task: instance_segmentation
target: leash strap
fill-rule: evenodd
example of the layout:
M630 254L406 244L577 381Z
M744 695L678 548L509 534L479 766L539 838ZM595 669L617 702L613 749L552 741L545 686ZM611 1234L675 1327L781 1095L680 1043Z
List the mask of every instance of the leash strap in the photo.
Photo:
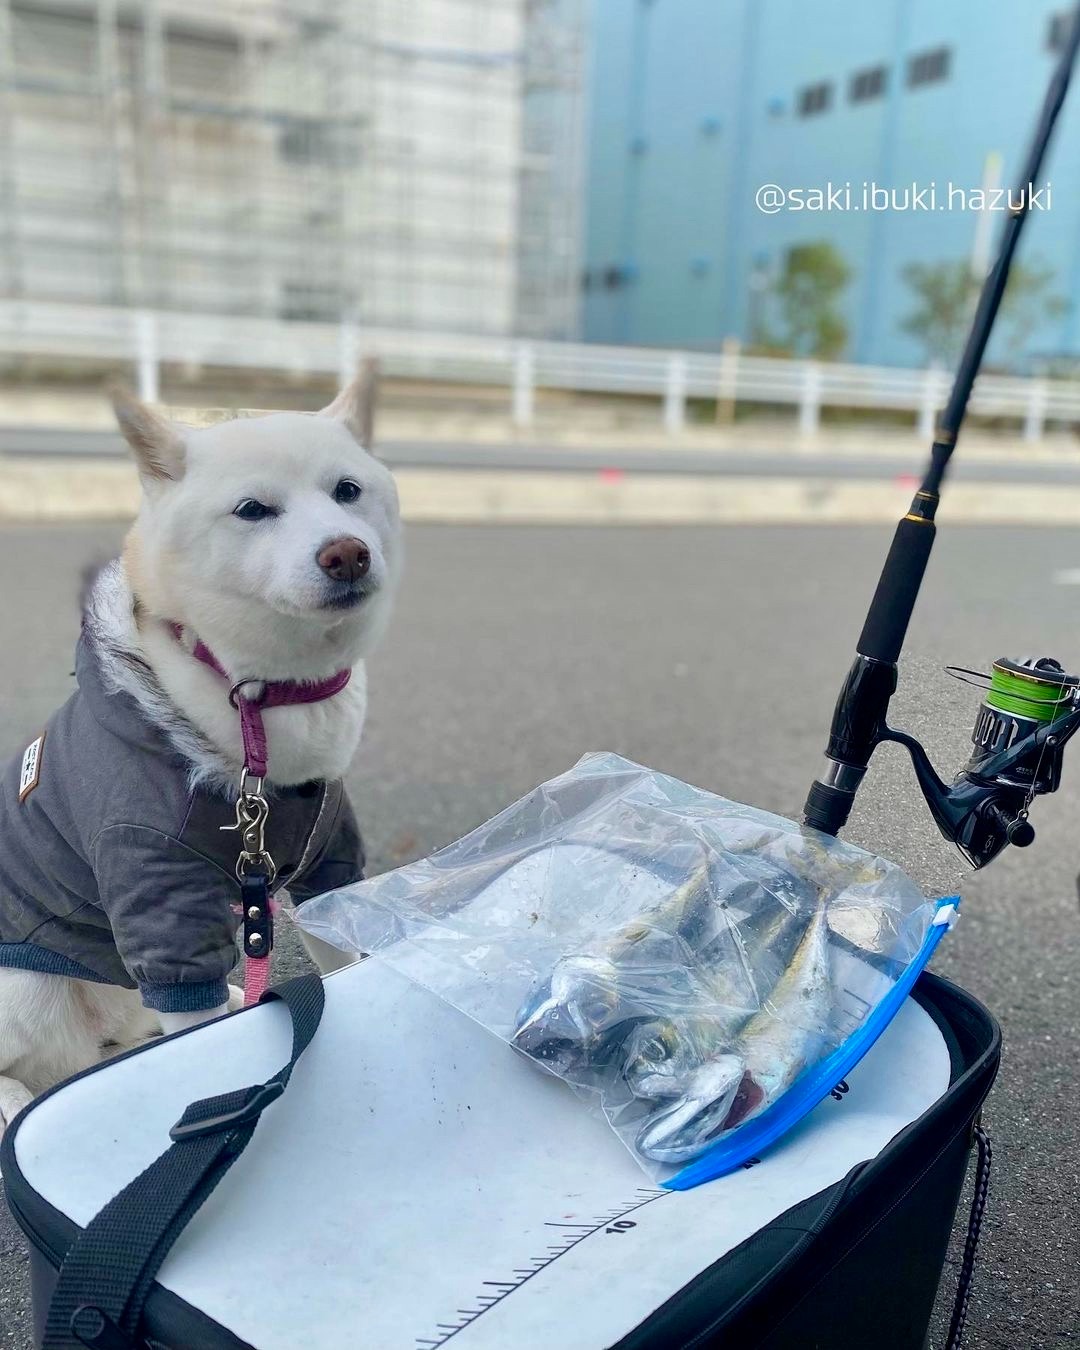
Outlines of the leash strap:
M198 660L231 684L227 698L239 716L244 757L234 823L219 828L241 832L242 842L235 871L241 886L245 964L244 1007L260 1002L269 984L273 929L272 909L269 891L278 870L265 844L265 825L270 809L263 789L268 770L268 747L263 711L268 708L308 704L334 697L349 684L353 670L347 667L324 679L315 681L240 679L236 683L203 640L186 635L181 623L167 621L168 632ZM243 692L249 685L256 691L249 696Z
M266 776L268 765L267 739L262 714L264 709L314 703L332 697L343 690L351 679L352 669L345 668L327 679L309 683L289 680L262 682L244 679L230 689L230 700L239 712L246 767L251 774L261 778ZM262 690L253 698L242 693L245 684L260 684ZM200 642L194 654L201 660L207 659L199 653ZM215 661L212 668L221 670Z
M273 902L269 893L269 877L262 869L241 875L242 940L245 957L244 984L244 1006L249 1007L261 1001L269 985L271 957L274 939Z
M287 1005L292 1023L292 1049L289 1061L269 1081L191 1103L169 1133L174 1143L102 1209L72 1243L61 1266L48 1314L41 1350L75 1350L83 1345L101 1350L133 1350L144 1343L138 1332L144 1306L159 1268L176 1239L249 1142L263 1110L284 1092L296 1063L312 1039L323 1013L324 993L320 977L306 974L263 994L263 1000L279 999Z
M270 971L270 957L265 957L248 959L245 965L244 990L244 1008L253 1006L259 1002L269 987Z

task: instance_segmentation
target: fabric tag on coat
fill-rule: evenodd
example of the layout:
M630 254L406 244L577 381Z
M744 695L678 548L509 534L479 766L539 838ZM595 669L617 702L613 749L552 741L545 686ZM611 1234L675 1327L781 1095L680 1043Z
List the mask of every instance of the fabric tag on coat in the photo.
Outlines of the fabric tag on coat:
M22 757L18 796L20 805L32 791L37 787L40 780L42 749L46 733L42 732L26 749Z

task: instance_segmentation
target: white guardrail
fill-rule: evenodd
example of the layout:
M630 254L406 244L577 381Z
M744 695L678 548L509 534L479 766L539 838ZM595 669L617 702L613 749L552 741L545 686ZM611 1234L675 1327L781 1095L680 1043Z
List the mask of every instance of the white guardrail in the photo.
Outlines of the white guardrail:
M514 424L524 429L533 423L537 388L659 397L665 430L674 435L684 428L688 398L716 400L730 408L740 401L797 408L799 432L810 436L817 430L822 407L887 409L913 413L919 436L930 438L936 413L947 396L950 378L946 372L745 356L733 347L717 354L457 335L227 316L0 300L0 353L133 362L141 397L156 400L162 362L237 368L265 368L348 377L362 352L377 354L385 372L394 376L507 387ZM1080 423L1080 381L983 375L976 382L970 410L975 414L1019 420L1026 440L1039 440L1047 422Z

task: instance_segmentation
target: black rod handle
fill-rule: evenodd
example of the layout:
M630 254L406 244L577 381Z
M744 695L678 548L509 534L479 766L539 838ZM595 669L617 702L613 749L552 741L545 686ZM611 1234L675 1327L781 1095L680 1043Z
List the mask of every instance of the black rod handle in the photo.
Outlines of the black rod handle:
M857 655L842 686L833 713L824 772L812 785L804 807L805 824L834 836L846 824L867 766L885 726L889 703L896 686L898 660L937 532L933 521L912 513L899 522L857 645Z
M857 651L861 655L886 664L895 664L899 657L929 559L936 533L934 521L910 515L899 522L857 644Z
M862 655L857 655L842 686L834 710L823 773L812 785L804 807L805 824L834 836L846 823L871 755L883 734L888 707L897 682L897 666Z

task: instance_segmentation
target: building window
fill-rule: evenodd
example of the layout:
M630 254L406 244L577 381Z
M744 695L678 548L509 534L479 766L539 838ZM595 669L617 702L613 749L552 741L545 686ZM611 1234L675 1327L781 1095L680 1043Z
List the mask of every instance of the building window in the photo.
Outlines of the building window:
M1051 15L1047 33L1047 48L1052 52L1061 52L1067 45L1072 30L1073 15L1070 11Z
M799 93L797 99L797 112L800 117L805 117L825 112L829 109L832 99L832 82L822 82L803 88Z
M882 65L855 73L852 77L849 88L849 101L853 103L868 101L881 97L885 91L887 79L887 67Z
M907 85L913 88L946 80L949 76L951 60L951 50L945 47L941 47L909 57L907 72Z
M293 164L314 164L332 166L340 164L342 159L334 139L332 127L326 122L316 118L294 117L278 128L278 154L283 161Z
M285 281L278 307L278 316L286 321L335 322L340 321L342 310L342 299L340 291L335 287Z

